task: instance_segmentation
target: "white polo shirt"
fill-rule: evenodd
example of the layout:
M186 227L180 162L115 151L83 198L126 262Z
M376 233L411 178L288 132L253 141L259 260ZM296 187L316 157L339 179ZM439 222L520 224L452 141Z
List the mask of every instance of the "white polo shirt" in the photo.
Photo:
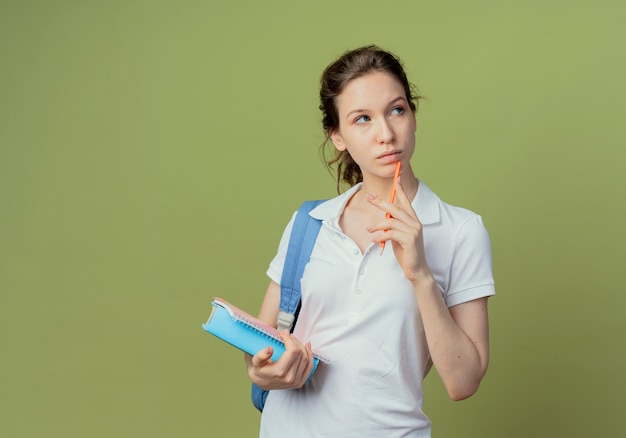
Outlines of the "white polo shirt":
M423 400L422 380L430 359L420 313L413 290L390 249L379 255L379 245L372 244L362 255L357 245L339 228L339 219L348 200L361 188L360 183L338 197L318 205L310 214L324 222L302 279L302 307L294 333L301 340L311 342L313 348L322 352L330 359L330 364L320 364L309 383L299 390L270 390L262 415L260 436L269 438L338 437L430 437L430 421L422 410ZM444 203L420 180L417 194L412 204L423 226L424 243L428 264L448 306L495 294L489 237L480 217L468 210ZM270 264L267 275L279 284L294 217L283 233L277 254Z

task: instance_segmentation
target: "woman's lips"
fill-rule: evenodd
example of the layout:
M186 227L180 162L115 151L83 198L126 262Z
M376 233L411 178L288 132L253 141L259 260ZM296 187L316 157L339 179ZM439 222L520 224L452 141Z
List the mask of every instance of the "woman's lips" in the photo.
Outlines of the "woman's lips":
M399 157L400 153L399 151L392 151L394 152L389 152L382 155L378 157L378 161L379 160L385 163L393 163L399 161Z

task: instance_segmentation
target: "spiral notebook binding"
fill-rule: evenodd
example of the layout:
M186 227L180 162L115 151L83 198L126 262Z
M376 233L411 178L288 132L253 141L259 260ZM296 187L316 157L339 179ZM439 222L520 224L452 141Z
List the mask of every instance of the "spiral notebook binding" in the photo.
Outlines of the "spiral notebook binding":
M230 319L235 323L249 332L255 332L259 334L269 341L274 344L276 357L273 356L273 360L277 359L284 350L284 344L281 338L280 333L277 329L266 324L242 310L220 298L215 297L213 301L213 310L208 322L202 326L208 332L218 336L214 331L209 328L209 323L218 307L224 310ZM317 351L314 351L314 358L325 363L329 363L328 359ZM253 351L248 351L248 353L253 354L258 350ZM232 338L229 330L227 337Z
M259 326L253 322L242 318L241 320L239 317L232 316L233 320L238 324L240 324L256 332L273 341L282 342L278 337L262 327Z
M219 298L214 299L215 304L225 308L233 319L235 321L241 324L249 326L260 333L278 341L281 341L279 332L243 311Z

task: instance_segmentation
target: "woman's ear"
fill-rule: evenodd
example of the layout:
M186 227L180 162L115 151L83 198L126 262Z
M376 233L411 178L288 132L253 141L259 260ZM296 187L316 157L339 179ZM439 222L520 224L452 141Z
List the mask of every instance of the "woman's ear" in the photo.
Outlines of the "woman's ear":
M336 130L332 132L330 137L335 147L338 151L342 151L346 150L346 148L341 135L338 131L336 131Z

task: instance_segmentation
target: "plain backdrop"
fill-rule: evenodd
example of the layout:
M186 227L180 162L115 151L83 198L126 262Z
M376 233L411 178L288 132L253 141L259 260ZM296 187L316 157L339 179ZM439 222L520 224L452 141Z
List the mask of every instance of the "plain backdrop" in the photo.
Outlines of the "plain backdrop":
M626 4L621 1L327 1L11 1L0 1L0 435L4 437L156 437L257 436L259 416L248 400L249 385L241 354L201 330L214 295L223 297L255 314L268 282L265 272L286 222L302 200L334 196L335 184L318 157L321 135L317 82L324 67L345 50L373 42L401 56L411 79L424 96L418 115L417 149L413 161L417 174L445 200L481 213L491 235L497 294L490 302L492 361L478 394L464 402L449 401L435 371L426 378L426 411L432 417L434 437L624 437L623 410L626 405L624 296L626 193L626 84Z

